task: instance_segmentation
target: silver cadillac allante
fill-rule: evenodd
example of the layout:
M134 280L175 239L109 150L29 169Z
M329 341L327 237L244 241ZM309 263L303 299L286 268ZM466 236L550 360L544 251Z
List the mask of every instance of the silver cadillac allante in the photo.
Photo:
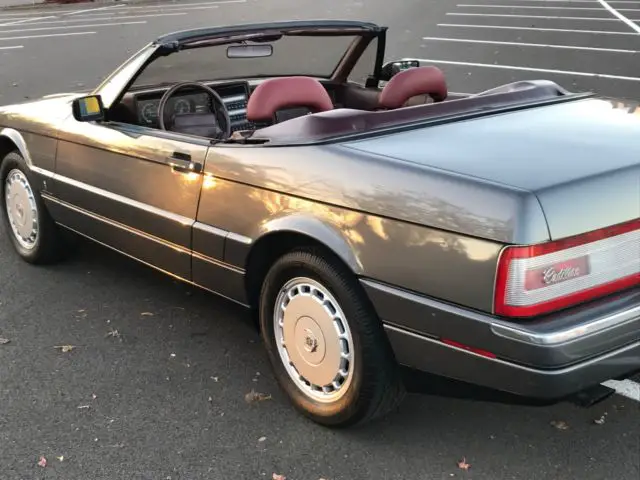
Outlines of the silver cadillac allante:
M386 414L400 403L405 389L399 366L533 400L558 401L592 393L608 380L625 378L640 370L640 111L637 104L568 91L547 80L517 82L471 95L451 95L442 71L411 57L385 62L386 27L364 22L321 20L216 27L166 34L141 49L91 92L60 94L0 108L0 182L3 219L18 256L38 265L62 259L70 250L68 232L84 236L167 274L235 301L256 312L265 347L277 380L297 409L327 427L350 426Z

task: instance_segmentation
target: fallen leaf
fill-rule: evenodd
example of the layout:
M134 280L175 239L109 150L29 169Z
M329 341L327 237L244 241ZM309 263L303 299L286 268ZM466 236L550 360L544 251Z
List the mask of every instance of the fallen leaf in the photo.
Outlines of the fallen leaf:
M556 420L552 421L551 420L550 424L559 430L567 430L569 429L569 425L566 422L562 421L554 421Z
M121 335L117 329L111 329L106 335L106 337L119 338L120 338Z
M266 441L267 439L267 437L263 436L264 437L260 437L257 441L261 443Z
M10 343L10 340L5 338L0 337L0 345L6 344Z
M150 312L143 312L142 311L141 316L154 316L154 314Z
M75 347L71 345L66 345L62 346L57 346L53 348L55 348L60 349L62 353L67 353L72 351Z
M39 466L43 468L47 466L47 461L45 457L43 456L41 456L37 464Z
M63 462L64 460L64 456L60 456L56 457L60 462Z
M278 474L274 473L273 472L272 479L273 480L286 480L286 477L283 475Z
M604 413L600 418L596 419L594 419L594 423L598 425L602 425L604 424L606 419L607 413Z
M271 395L266 394L262 393L256 392L252 390L244 396L247 403L254 403L272 399L271 398Z
M466 462L466 458L463 458L462 460L457 463L459 464L457 464L459 468L465 470L469 470L471 466L471 465Z

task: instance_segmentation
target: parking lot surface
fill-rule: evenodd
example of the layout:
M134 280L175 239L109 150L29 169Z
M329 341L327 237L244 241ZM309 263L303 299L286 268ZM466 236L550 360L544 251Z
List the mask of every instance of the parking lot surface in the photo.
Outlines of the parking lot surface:
M184 285L85 241L65 264L37 269L17 260L3 231L0 235L0 337L10 341L0 345L0 479L272 479L274 472L290 480L429 479L466 478L504 480L637 480L640 476L640 402L640 388L634 383L619 385L621 393L588 410L566 403L548 407L517 406L436 395L425 377L395 415L360 429L335 432L319 427L297 416L277 388L251 320L240 308ZM348 18L374 21L390 26L388 59L414 56L443 68L452 91L474 93L519 79L547 78L571 90L592 90L604 95L640 101L640 70L638 66L640 1L466 0L384 2L380 0L321 2L310 0L187 0L179 2L109 2L30 9L0 10L0 105L64 91L88 90L141 46L165 32L209 25L302 18ZM246 395L253 391L271 396L264 401L248 402ZM471 467L466 471L458 465L463 460ZM46 467L37 465L44 456Z

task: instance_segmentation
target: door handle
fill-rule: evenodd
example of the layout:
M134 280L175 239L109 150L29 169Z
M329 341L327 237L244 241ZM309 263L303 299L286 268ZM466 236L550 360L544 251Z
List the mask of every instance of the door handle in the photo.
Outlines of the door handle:
M184 173L202 173L202 164L193 162L190 154L178 152L174 152L168 159L169 163L174 171Z

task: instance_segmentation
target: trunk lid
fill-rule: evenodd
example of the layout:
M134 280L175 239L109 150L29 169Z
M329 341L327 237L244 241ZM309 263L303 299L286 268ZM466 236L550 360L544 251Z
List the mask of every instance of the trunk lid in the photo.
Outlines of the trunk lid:
M536 195L547 219L551 239L564 238L628 221L640 217L640 108L637 103L600 98L590 98L531 108L408 131L402 133L351 142L345 146L474 178L480 181L495 182L531 192Z

